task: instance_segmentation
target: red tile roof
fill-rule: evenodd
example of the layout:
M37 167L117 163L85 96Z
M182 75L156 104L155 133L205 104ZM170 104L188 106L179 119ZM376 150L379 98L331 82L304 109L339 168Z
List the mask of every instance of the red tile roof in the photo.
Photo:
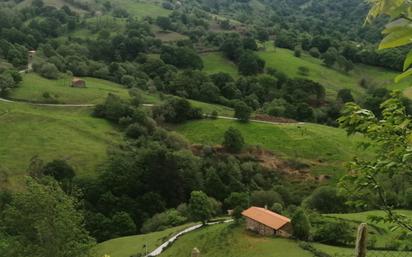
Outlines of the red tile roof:
M242 212L242 215L246 217L256 221L269 227L277 230L281 228L288 223L292 222L291 221L290 219L281 215L266 209L257 207L250 207L250 208Z

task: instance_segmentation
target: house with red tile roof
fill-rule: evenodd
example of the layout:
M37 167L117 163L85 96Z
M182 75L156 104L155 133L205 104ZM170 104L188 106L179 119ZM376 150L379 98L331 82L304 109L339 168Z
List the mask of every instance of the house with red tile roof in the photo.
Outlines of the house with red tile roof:
M246 227L247 229L266 236L273 236L290 237L293 232L292 224L290 219L286 217L271 211L264 208L256 207L250 207L250 208L242 212L242 216L246 219Z

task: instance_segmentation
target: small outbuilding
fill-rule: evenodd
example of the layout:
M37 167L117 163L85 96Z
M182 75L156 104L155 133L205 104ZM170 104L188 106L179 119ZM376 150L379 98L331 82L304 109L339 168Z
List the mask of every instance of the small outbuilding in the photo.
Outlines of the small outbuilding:
M287 238L291 236L293 232L292 224L290 219L286 217L271 211L264 208L256 207L250 207L250 208L242 212L242 216L244 216L246 220L246 229L250 230L265 236L278 236Z
M71 85L72 87L81 88L85 88L86 86L86 82L83 80L79 78L73 78L72 81Z

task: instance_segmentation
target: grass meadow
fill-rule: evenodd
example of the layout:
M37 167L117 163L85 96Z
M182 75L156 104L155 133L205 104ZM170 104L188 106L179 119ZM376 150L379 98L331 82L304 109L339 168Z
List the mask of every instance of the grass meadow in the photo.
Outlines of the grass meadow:
M185 235L180 238L170 247L163 252L160 257L188 257L195 246L200 250L202 257L260 257L264 256L269 257L313 257L311 253L301 249L295 241L287 239L264 237L245 231L243 227L230 224L221 224L203 228Z
M107 159L107 150L110 145L120 142L121 134L114 127L105 120L91 117L91 108L82 108L72 107L68 108L56 107L38 107L20 103L8 103L0 102L0 170L6 178L3 183L13 188L19 184L19 177L25 175L29 164L32 157L37 156L46 162L55 159L65 159L74 167L77 174L83 176L94 174L99 165Z
M183 225L167 229L163 231L133 236L123 237L110 240L101 243L96 246L95 251L98 257L104 256L106 254L112 257L129 257L133 255L140 254L144 254L145 250L144 245L146 244L148 248L148 252L152 251L162 244L167 239L179 232L183 230L190 225Z
M357 155L363 154L365 150L359 149L358 144L364 140L359 136L354 136L348 137L344 130L337 128L314 124L281 124L277 125L258 123L243 123L235 121L225 120L205 120L189 122L176 127L176 131L182 134L192 142L210 145L221 144L226 130L231 126L241 131L247 145L258 145L270 150L281 158L298 160L312 166L311 170L316 174L321 174L340 175L344 170L344 163L350 160Z

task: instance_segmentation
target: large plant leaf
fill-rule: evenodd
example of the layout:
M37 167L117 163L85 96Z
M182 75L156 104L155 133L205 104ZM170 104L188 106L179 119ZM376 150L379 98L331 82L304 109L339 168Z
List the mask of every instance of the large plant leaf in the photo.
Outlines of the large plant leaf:
M412 43L412 28L410 27L406 27L402 29L398 29L393 32L389 33L381 42L378 49L382 49L393 48L405 45Z
M409 69L403 73L399 75L395 78L395 82L397 83L401 80L406 78L412 75L412 68L410 69Z

